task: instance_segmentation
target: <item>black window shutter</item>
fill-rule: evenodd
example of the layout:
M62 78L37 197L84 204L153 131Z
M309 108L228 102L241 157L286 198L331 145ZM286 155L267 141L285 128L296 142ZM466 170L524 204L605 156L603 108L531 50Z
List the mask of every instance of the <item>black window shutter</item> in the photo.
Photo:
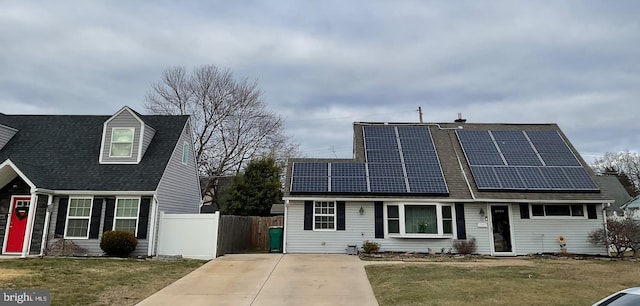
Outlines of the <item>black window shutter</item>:
M588 219L597 219L597 214L596 205L594 204L588 204L587 207L587 211Z
M530 219L529 208L529 204L527 203L521 203L519 204L520 210L520 215L521 219Z
M455 205L456 219L457 239L466 239L466 227L464 213L464 204L462 203L456 203Z
M304 206L304 230L312 230L313 228L313 201L305 201Z
M113 223L115 207L115 199L111 198L110 199L106 199L106 209L105 214L104 225L103 230L104 232L113 230Z
M383 211L384 207L383 202L379 201L375 201L377 202L374 202L374 208L375 230L375 238L384 238L384 222Z
M92 239L97 239L99 235L100 219L101 215L102 205L103 199L99 198L94 198L92 206L92 212L90 221L89 238Z
M147 234L149 219L149 215L151 198L147 197L143 197L141 201L139 209L138 224L138 228L136 237L139 239L147 239Z
M339 201L336 203L337 207L337 230L345 230L345 202L343 201Z
M68 203L68 198L60 198L59 201L58 208L56 225L55 230L55 235L58 236L63 236L64 234L66 220Z

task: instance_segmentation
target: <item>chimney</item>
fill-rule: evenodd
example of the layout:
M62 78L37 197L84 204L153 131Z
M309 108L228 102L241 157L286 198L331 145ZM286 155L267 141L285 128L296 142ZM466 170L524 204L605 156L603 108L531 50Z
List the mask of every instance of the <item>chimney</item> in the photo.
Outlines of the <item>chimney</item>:
M453 121L456 123L464 123L468 120L467 119L463 119L462 116L462 115L459 111L458 116L459 117L455 120Z

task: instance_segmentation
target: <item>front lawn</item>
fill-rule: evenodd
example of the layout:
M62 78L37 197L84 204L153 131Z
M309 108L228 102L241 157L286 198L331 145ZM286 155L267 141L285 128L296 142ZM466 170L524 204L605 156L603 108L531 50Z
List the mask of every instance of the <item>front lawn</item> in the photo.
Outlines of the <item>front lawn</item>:
M0 260L0 289L47 289L51 291L52 305L133 305L195 269L205 263L205 261L185 260L170 262L163 262L154 260L108 259L32 258L28 259L10 259Z
M640 286L640 262L614 262L598 260L532 260L530 265L497 266L465 263L465 265L424 263L420 264L414 263L395 265L368 265L366 269L370 282L380 305L589 305L612 293L628 287Z

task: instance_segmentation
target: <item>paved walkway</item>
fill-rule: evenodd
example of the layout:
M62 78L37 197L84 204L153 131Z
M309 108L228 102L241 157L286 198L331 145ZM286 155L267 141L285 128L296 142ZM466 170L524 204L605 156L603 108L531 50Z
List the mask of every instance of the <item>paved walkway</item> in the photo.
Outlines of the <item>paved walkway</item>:
M281 254L234 254L221 257L206 264L146 299L137 305L260 305L264 306L273 305L378 305L364 270L365 263L356 256L341 255Z

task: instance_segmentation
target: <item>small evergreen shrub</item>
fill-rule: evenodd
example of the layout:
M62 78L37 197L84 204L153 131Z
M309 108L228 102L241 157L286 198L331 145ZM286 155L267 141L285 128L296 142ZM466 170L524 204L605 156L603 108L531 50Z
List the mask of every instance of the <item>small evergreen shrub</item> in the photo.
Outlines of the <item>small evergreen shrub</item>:
M472 237L471 239L461 240L454 240L453 245L453 247L457 253L462 254L475 254L477 250L477 246L476 239Z
M136 247L138 242L136 238L133 233L126 231L108 231L103 233L100 243L100 247L108 256L126 257L134 251Z
M378 243L370 241L369 242L368 240L364 242L362 247L364 252L367 254L376 253L379 251L380 247L380 246Z

